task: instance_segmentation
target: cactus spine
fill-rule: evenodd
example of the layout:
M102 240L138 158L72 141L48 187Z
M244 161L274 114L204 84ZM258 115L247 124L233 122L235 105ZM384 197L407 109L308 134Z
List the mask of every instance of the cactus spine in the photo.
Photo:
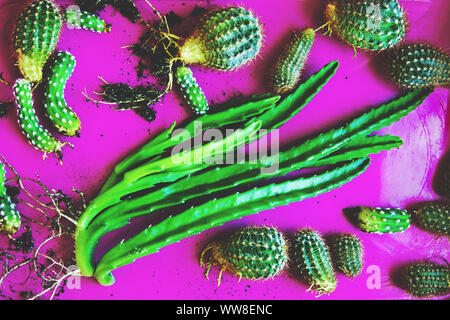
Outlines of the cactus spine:
M336 269L337 269L343 273L348 277L352 278L359 275L362 271L363 259L363 248L360 239L354 235L350 234L339 234L334 240L331 246L331 251Z
M232 70L241 66L254 58L258 53L261 47L262 41L262 33L261 28L257 19L251 12L239 7L231 7L210 11L200 22L193 33L185 42L180 49L180 57L183 62L187 64L199 64L219 70Z
M16 233L19 229L21 225L21 220L20 215L16 208L15 204L12 202L10 198L6 192L5 181L5 169L3 163L0 162L0 232L9 235Z
M326 15L330 29L337 33L339 37L354 47L369 50L383 50L391 47L398 43L405 37L406 29L406 19L402 8L397 0L371 0L365 1L343 0L334 0L327 6Z
M294 264L300 273L301 277L305 279L310 285L310 289L317 291L320 295L326 293L330 293L334 291L337 285L337 281L334 273L328 248L324 241L318 232L310 229L302 229L296 234L293 247Z
M202 90L194 77L192 72L190 68L183 66L177 68L175 76L178 84L182 93L184 98L191 107L196 114L205 114L209 108L207 100Z
M293 90L298 83L305 63L315 38L315 33L313 29L309 28L302 32L294 31L292 37L283 53L279 58L272 72L271 79L271 85L275 93L280 94L284 94Z
M287 248L286 241L281 233L274 228L264 227L247 227L235 233L223 242L216 243L214 242L207 246L202 253L200 260L201 266L205 265L203 257L206 252L211 250L212 254L211 258L206 264L206 270L205 275L207 278L211 266L214 265L221 267L218 283L220 285L221 274L225 271L229 271L242 278L254 280L257 279L267 279L273 277L283 270L287 261Z
M82 11L78 8L68 8L65 12L65 20L69 28L78 29L82 29L89 30L100 33L107 33L111 31L111 26L102 19L96 15L85 11Z
M442 51L431 46L423 44L415 44L411 45L407 45L394 49L389 57L387 65L390 77L395 84L402 88L411 89L427 87L446 86L450 84L450 56Z
M24 9L20 14L18 18L14 34L13 44L18 60L19 68L25 79L31 82L39 82L42 78L42 70L47 60L53 51L58 40L62 23L60 14L57 8L53 2L48 0L35 0Z
M450 271L449 267L434 263L415 263L407 266L404 271L406 280L406 288L407 292L416 297L429 297L433 296L446 295L450 293Z
M449 236L450 234L450 205L445 203L432 202L428 202L423 205L420 209L416 211L415 217L419 226L430 233Z
M67 105L64 95L64 90L68 79L71 75L75 67L76 62L74 57L68 52L58 52L56 56L53 60L49 68L50 73L45 94L45 108L48 116L54 126L62 133L68 136L73 136L78 134L81 128L80 120L77 116Z
M381 234L386 233L394 233L401 232L409 228L410 224L410 216L406 210L397 209L393 208L382 208L360 207L357 214L360 229L364 232L373 233L377 233Z

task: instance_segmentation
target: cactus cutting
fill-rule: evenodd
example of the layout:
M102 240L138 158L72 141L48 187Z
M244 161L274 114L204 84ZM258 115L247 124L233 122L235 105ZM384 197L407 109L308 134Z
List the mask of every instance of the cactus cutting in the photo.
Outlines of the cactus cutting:
M399 209L395 208L382 208L360 207L357 214L358 224L359 228L364 232L371 233L377 233L381 234L388 233L393 233L402 232L409 228L411 220L410 216L406 210Z
M450 235L450 204L443 202L428 202L421 204L421 207L415 211L414 217L418 226L431 233L439 235L448 236Z
M335 268L346 275L348 277L352 278L358 276L362 272L363 264L363 249L361 241L357 236L350 234L338 234L333 240L330 248Z
M84 11L77 9L72 8L68 8L65 12L65 20L69 27L75 29L81 29L88 30L100 33L107 33L111 31L111 26L99 17L97 15Z
M21 217L15 205L11 200L8 194L7 194L5 185L6 181L5 176L6 174L4 164L0 161L0 232L8 235L12 235L16 233L19 229L21 225Z
M404 271L403 279L405 288L409 294L418 297L430 297L450 294L450 267L434 263L412 263L405 267L403 273Z
M189 106L191 106L193 110L196 114L203 114L207 112L209 108L208 103L204 94L193 75L192 71L187 67L183 66L177 68L175 77L182 93Z

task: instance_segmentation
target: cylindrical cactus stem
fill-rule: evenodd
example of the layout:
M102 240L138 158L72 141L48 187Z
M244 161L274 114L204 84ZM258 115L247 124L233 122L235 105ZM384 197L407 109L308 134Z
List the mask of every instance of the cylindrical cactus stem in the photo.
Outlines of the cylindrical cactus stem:
M61 160L62 155L61 150L63 146L70 143L62 143L55 138L40 124L34 109L33 104L31 84L26 79L19 79L15 82L14 89L14 93L18 110L18 121L24 133L27 137L29 142L37 149L45 152L44 159L47 153L57 153Z
M326 14L329 26L341 38L355 48L361 48L367 50L383 50L391 47L398 43L405 37L406 29L406 18L398 0L369 0L365 1L345 0L333 0L327 5Z
M184 98L188 104L193 110L197 114L204 114L208 111L209 107L207 100L202 90L194 77L191 69L185 66L182 66L177 68L175 75L178 84L181 92Z
M333 269L329 250L323 239L319 233L310 229L302 229L296 234L293 245L293 261L302 278L310 284L310 288L307 290L316 290L320 295L333 292L338 284Z
M261 27L256 17L249 11L240 7L231 7L214 10L206 14L197 26L192 34L185 42L180 49L180 59L186 64L200 64L212 68L220 70L232 70L241 66L255 58L260 50L262 43L262 32Z
M235 233L223 242L214 242L207 246L202 253L200 260L201 266L206 265L206 270L205 274L206 278L212 265L216 265L221 268L218 283L220 286L221 274L225 271L229 271L241 278L254 280L259 279L266 279L274 277L284 269L287 261L287 245L283 235L274 228L266 227L247 227ZM203 257L205 253L211 249L211 258L205 264Z
M358 226L363 232L384 234L385 233L393 233L402 232L409 228L411 219L407 211L405 210L394 208L385 208L359 207L357 212Z
M10 198L6 192L5 180L5 169L3 163L0 162L0 232L8 235L12 235L16 233L19 229L21 225L21 218L19 213L15 205Z
M418 297L430 297L450 294L450 267L434 263L414 263L405 267L403 271L404 272L403 279L406 283L403 284L407 292L413 296Z
M81 11L79 7L72 6L66 9L64 18L69 28L76 29L81 29L88 30L100 33L107 33L111 31L111 25L107 24L103 19L96 15L85 11Z
M13 43L14 50L17 56L19 68L25 79L31 82L39 82L42 78L42 70L47 60L53 51L57 43L59 36L62 23L60 14L55 4L49 0L34 0L21 12L18 18L14 34Z
M77 115L67 105L64 95L65 86L75 67L76 62L75 57L68 52L58 52L48 68L49 72L48 82L46 87L45 96L45 103L44 105L48 116L54 126L62 133L68 136L72 136L77 135L81 129L81 122Z
M274 92L278 94L286 94L295 88L299 81L307 58L315 38L315 33L313 29L309 28L301 32L297 31L293 32L290 40L281 56L280 56L271 73L271 86Z
M398 86L407 89L413 89L427 87L449 86L450 82L450 55L438 49L426 44L412 44L401 46L392 50L388 57L386 65L391 80Z
M450 234L450 204L441 202L427 202L422 205L415 213L414 218L419 227L433 234L449 236Z
M331 252L335 268L346 275L348 277L352 278L358 276L362 272L363 262L363 247L360 240L357 236L350 234L339 234L333 238L332 244L330 245L331 249Z

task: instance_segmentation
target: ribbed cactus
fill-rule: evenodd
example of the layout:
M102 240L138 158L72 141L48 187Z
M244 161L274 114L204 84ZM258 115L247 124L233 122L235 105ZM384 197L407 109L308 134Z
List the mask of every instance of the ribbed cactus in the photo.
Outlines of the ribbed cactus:
M271 78L271 85L275 93L280 94L284 94L289 92L295 88L299 81L305 63L315 38L315 33L313 29L309 28L301 32L297 31L293 32L292 37L284 51L278 60L272 71Z
M58 9L52 1L46 0L35 0L25 7L23 11L19 15L14 33L13 46L17 56L19 68L25 79L31 82L39 82L42 78L42 70L47 60L55 48L56 44L58 40L62 23L60 14Z
M450 236L450 205L446 203L438 202L429 202L422 205L422 207L415 212L415 218L416 222L420 227L429 232L435 234L439 235L443 235Z
M293 245L293 262L299 272L301 277L311 285L310 289L317 291L320 295L326 293L330 293L334 291L337 285L337 281L333 269L329 250L327 246L319 233L310 229L302 229L296 234Z
M111 31L111 26L102 19L96 15L85 11L82 11L78 8L73 8L69 7L65 12L65 20L69 28L78 29L83 29L92 31L100 33L107 33Z
M202 253L200 260L202 266L204 265L203 258L204 254L210 250L212 254L210 259L206 264L206 270L205 275L207 278L211 265L218 265L221 269L220 275L223 271L229 271L241 278L249 279L253 280L258 279L265 279L273 277L283 270L287 261L287 245L283 235L274 228L266 227L247 227L235 233L223 242L214 242L207 246ZM218 282L220 285L220 276Z
M411 89L426 87L446 86L450 84L450 56L446 53L429 45L421 44L409 44L393 49L387 60L387 68L390 77L395 84L402 88Z
M399 42L405 37L406 23L406 19L402 8L397 0L368 0L364 1L344 0L332 0L326 10L326 16L331 30L337 33L339 37L354 47L369 50L383 50L393 46Z
M434 263L415 263L405 267L404 271L405 289L412 295L418 297L429 297L442 295L446 295L450 293L450 270L448 266L446 266Z
M256 17L249 11L243 8L237 7L232 7L214 10L206 14L196 27L193 33L185 42L180 49L180 57L183 62L187 64L199 64L219 70L231 70L239 67L256 57L261 47L262 41L262 32L261 27Z
M21 225L21 220L20 215L14 203L12 203L10 198L6 192L5 181L5 169L3 163L0 162L0 232L9 235L16 233L19 229Z
M349 277L352 278L359 275L362 271L363 261L363 248L360 239L354 235L350 234L340 234L334 238L332 243L330 247L335 268Z
M68 136L73 136L78 134L81 128L80 120L77 116L67 105L64 95L64 90L68 79L71 75L75 67L76 61L73 55L68 52L58 52L54 59L51 62L49 69L48 83L46 84L45 99L45 108L48 116L54 126L62 133Z
M193 111L197 114L204 114L208 111L209 107L207 100L202 90L198 84L192 73L191 69L185 66L182 66L177 68L175 75L178 84L181 92L188 105L192 107Z
M409 228L410 224L410 215L404 210L393 208L382 208L360 207L357 213L358 225L363 232L384 234L382 233L392 233L401 232Z

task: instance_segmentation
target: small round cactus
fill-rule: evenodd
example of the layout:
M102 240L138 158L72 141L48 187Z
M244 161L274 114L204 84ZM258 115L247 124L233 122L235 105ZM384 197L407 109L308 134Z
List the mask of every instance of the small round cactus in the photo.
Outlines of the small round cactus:
M310 289L317 291L319 295L333 292L338 284L333 269L329 250L323 239L319 233L310 229L302 229L296 234L293 245L293 261L302 278L308 282L311 286Z
M14 33L13 42L14 50L17 56L19 68L25 79L31 82L39 82L42 78L42 70L47 60L54 50L59 38L62 23L60 14L58 9L52 1L46 0L35 0L28 4L19 15Z
M429 45L423 44L409 44L393 49L387 60L386 66L392 81L398 86L407 89L412 89L430 87L446 86L450 84L450 56L446 53Z
M330 29L337 33L339 37L354 47L369 50L383 50L391 47L398 43L405 37L406 23L405 15L398 1L396 0L369 0L365 1L343 0L333 0L328 5L326 11L326 15Z
M393 208L382 208L360 207L357 213L358 225L363 232L372 233L377 233L381 234L386 233L394 233L401 232L409 228L410 224L410 215L404 210Z
M207 100L202 90L198 84L192 73L191 69L185 66L182 66L177 68L175 75L176 80L183 95L188 104L192 107L193 111L197 114L204 114L208 111L209 107Z
M3 163L0 162L0 232L9 235L16 233L19 229L21 225L21 220L20 215L15 205L10 198L6 192L5 183L5 169Z
M450 205L446 203L436 202L427 202L419 209L415 213L415 219L420 227L425 230L433 234L449 236L450 234Z
M313 29L309 28L301 32L295 31L285 50L279 58L275 66L272 71L271 80L271 86L275 93L280 94L284 94L292 91L299 81L305 63L315 38L315 33Z
M335 268L346 275L348 277L352 278L358 276L362 272L363 258L363 248L360 239L354 235L350 234L340 234L334 238L331 247L330 245Z
M69 7L65 12L65 20L69 28L76 29L81 29L88 30L100 33L107 33L111 31L111 26L102 19L96 15L85 11L81 11L79 8L75 8Z
M78 134L81 128L80 120L77 116L67 105L64 95L64 90L68 79L71 75L75 67L76 61L73 55L68 52L58 52L49 67L49 75L45 93L45 108L48 116L54 126L62 133L68 136L73 136Z
M416 264L411 264L405 267L404 272L405 288L407 292L416 297L428 297L446 295L450 293L450 269L446 266L434 263L414 263Z
M180 49L180 59L186 64L200 64L212 68L220 70L232 70L241 66L255 58L260 50L262 43L262 32L261 27L256 17L249 11L243 8L237 7L232 7L214 10L206 14L197 26L193 33L184 43Z
M283 270L288 260L287 253L287 245L283 235L274 228L266 227L247 227L235 233L224 241L218 243L214 242L207 246L202 253L200 260L201 266L205 265L203 257L206 252L211 250L212 254L210 259L206 264L206 270L205 275L207 278L211 265L218 265L221 269L218 284L220 285L221 275L223 271L229 271L241 278L254 280L259 279L267 279L275 276Z

